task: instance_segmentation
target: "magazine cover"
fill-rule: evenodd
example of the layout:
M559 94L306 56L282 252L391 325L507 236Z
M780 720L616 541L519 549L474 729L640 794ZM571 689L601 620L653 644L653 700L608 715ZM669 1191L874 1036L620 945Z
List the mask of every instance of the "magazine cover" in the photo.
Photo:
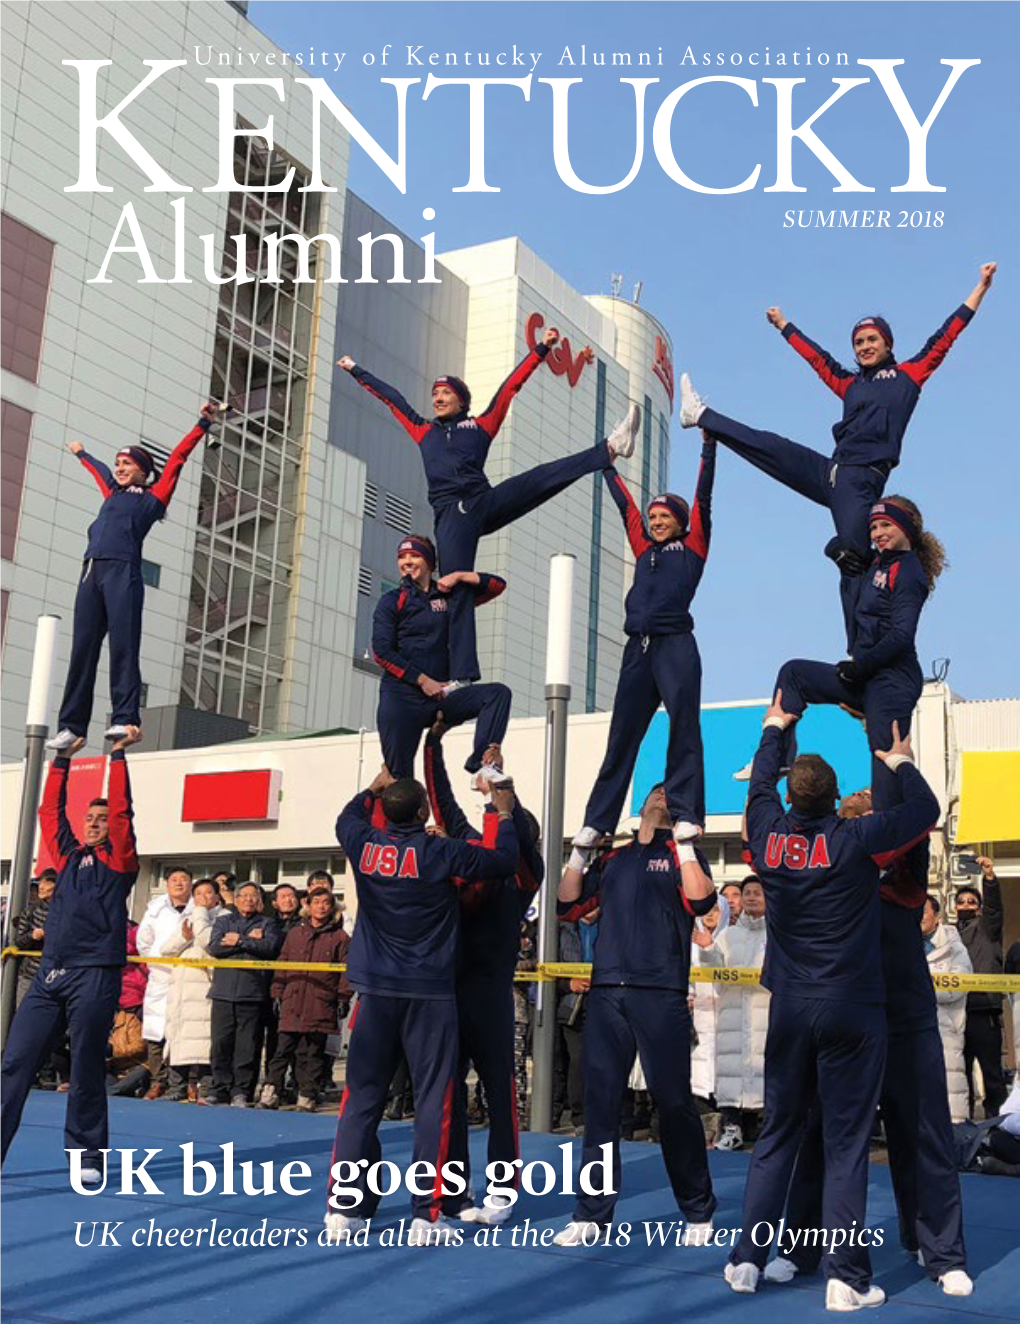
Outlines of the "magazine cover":
M2 977L3 1311L12 1324L371 1318L387 1324L439 1321L781 1320L880 1307L901 1321L1019 1319L1020 699L1017 695L1017 172L1013 5L982 3L384 3L380 0L6 0L2 26Z

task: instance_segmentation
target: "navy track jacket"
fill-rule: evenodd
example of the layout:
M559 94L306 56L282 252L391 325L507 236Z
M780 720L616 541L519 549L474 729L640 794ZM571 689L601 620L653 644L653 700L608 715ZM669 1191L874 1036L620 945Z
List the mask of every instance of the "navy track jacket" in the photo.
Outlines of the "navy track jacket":
M532 837L530 825L518 800L512 814L520 854L515 875L467 884L460 888L460 929L458 959L458 980L481 979L506 984L512 980L520 949L520 924L544 878L544 864ZM486 827L480 832L469 823L452 793L440 740L430 735L425 742L426 780L434 821L449 837L480 844L492 833L488 825L495 811L490 806L485 813Z
M374 826L375 797L363 791L353 798L337 819L336 835L350 862L357 886L358 915L348 954L348 980L353 988L364 993L433 999L455 996L458 915L457 886L485 879L497 880L515 874L518 855L517 833L510 818L486 824L488 835L482 846L427 834L422 823Z
M89 529L85 559L100 559L139 562L144 539L155 523L162 519L175 490L184 464L211 427L210 420L202 419L175 447L158 479L149 487L122 487L117 484L109 467L84 452L78 458L94 478L105 498L98 516Z
M613 467L604 471L610 492L622 515L636 564L633 583L626 599L625 633L644 636L692 632L694 623L689 609L707 561L711 531L711 502L716 460L716 441L708 441L703 445L700 470L689 529L683 537L664 543L653 541L645 525L643 517L623 480Z
M785 744L784 733L775 727L766 727L753 765L746 811L747 836L754 869L762 882L766 896L769 936L761 983L772 992L819 999L882 1003L885 995L882 969L879 871L927 835L939 818L939 804L922 776L912 764L902 764L895 774L901 783L904 801L891 809L854 819L840 819L835 812L814 819L785 811L777 790Z
M791 322L786 323L781 335L814 369L818 375L843 401L843 418L833 429L835 444L834 460L846 464L885 464L892 468L899 463L902 439L925 382L941 363L952 344L973 317L973 310L962 304L928 340L920 352L904 362L897 362L892 355L876 366L851 372L806 336Z
M660 988L686 992L689 982L691 934L695 917L709 912L718 901L714 892L704 899L690 900L683 894L681 869L670 830L662 828L647 845L637 840L600 856L585 873L578 901L557 904L559 918L573 922L598 906L600 910L598 935L593 952L592 985ZM710 877L709 864L699 850L698 862Z
M382 595L374 612L372 642L374 660L384 669L382 684L404 682L416 686L422 673L437 681L450 680L448 595L441 594L434 584L427 593L408 576L404 576L399 587ZM479 573L480 583L475 590L475 607L480 606L499 596L506 589L506 581L495 575Z
M917 555L910 549L880 553L863 577L854 613L850 653L860 678L867 680L883 668L916 659L915 639L920 614L929 594L928 582Z
M127 765L123 750L113 751L109 759L108 812L109 836L95 848L80 843L68 821L66 812L67 780L71 760L61 757L52 760L39 813L42 837L59 876L47 916L42 961L48 968L71 968L125 965L127 945L127 899L136 880L139 868L133 824L133 810Z
M352 377L387 406L411 438L418 444L425 467L429 502L435 508L476 496L490 487L484 468L489 449L515 396L548 354L548 348L541 345L529 353L502 384L483 413L474 417L464 411L448 419L427 420L415 411L402 395L391 386L357 365L351 370Z

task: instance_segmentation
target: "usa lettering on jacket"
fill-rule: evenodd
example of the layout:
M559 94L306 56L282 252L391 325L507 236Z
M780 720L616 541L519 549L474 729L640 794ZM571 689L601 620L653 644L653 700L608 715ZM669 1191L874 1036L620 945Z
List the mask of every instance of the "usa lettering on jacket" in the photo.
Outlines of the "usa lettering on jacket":
M810 843L808 838L799 834L785 834L773 832L768 836L765 852L765 860L767 868L774 869L782 866L795 870L822 868L829 868L831 863L827 839L824 833L817 835Z
M420 874L415 847L407 847L401 852L396 846L368 842L364 845L359 865L360 870L364 873L377 875L382 877L419 878Z

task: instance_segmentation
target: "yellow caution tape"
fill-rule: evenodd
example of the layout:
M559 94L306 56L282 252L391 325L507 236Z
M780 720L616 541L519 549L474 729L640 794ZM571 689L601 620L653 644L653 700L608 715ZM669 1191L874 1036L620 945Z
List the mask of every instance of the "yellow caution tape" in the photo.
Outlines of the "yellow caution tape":
M128 956L129 963L197 969L228 967L232 969L343 972L348 968L345 963L324 963L204 958L191 960L182 957ZM1020 975L1012 975L935 973L931 977L936 991L972 992L979 991L1003 994L1020 993ZM760 972L757 968L709 966L691 968L689 978L692 983L707 983L729 987L760 985ZM535 971L516 972L516 982L552 982L558 979L590 979L592 967L590 963L549 962L539 964ZM4 962L10 957L39 957L39 951L22 951L11 947L3 949L0 956Z

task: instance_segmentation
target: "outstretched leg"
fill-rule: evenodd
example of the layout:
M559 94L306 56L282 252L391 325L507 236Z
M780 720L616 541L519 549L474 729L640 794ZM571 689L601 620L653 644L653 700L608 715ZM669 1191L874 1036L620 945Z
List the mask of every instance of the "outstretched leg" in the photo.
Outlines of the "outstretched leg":
M508 687L500 683L487 683L452 692L439 703L446 725L451 727L476 718L476 727L472 753L465 764L466 771L477 772L482 765L482 757L489 746L501 744L508 725L512 696Z
M767 475L818 504L831 508L833 484L832 476L833 462L822 454L778 434L749 427L707 407L698 419L702 429Z
M87 735L94 699L95 682L102 645L109 628L104 596L97 582L96 561L90 560L85 562L75 601L71 653L64 693L58 720L58 730L68 729L78 736Z
M491 534L538 508L584 476L609 468L614 463L606 442L601 442L596 446L586 448L578 453L543 464L523 473L512 476L485 493L480 500L482 508L482 534Z

